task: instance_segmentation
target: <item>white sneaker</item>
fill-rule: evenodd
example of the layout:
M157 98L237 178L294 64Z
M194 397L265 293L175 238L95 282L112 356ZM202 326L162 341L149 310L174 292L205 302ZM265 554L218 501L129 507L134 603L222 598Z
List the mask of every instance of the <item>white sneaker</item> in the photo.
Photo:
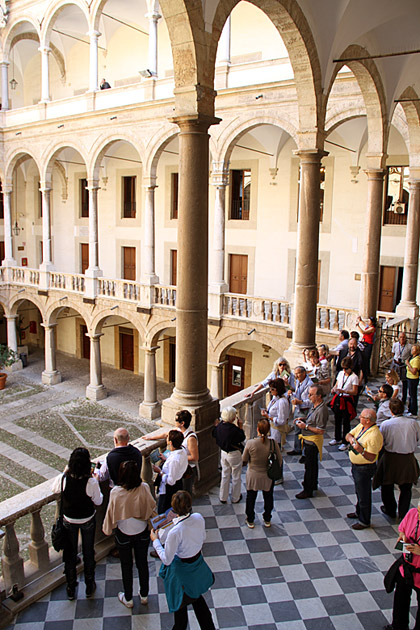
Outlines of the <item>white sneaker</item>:
M119 592L118 594L118 598L120 602L128 608L133 608L133 600L126 600L124 592Z
M338 450L343 451L347 450L347 448L348 448L346 444L341 444L341 447L340 445Z
M263 522L265 527L268 528L272 527L271 526L271 521L266 521L264 520Z
M148 605L148 596L143 597L140 595L140 591L139 590L140 603L145 606Z
M329 445L333 446L338 444L339 442L337 440L333 439L329 441Z
M247 521L249 520L245 520L245 524L249 527L247 528L253 529L255 528L255 524L252 522Z

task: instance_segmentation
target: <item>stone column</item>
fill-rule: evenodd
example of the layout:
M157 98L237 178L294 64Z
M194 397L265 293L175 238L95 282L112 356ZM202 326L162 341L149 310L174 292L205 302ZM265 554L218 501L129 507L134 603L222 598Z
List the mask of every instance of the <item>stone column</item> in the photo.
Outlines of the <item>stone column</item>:
M18 347L17 336L16 323L18 316L14 315L12 316L6 316L7 326L7 346L15 352L17 352Z
M9 110L9 90L8 71L8 67L10 64L10 62L4 59L1 63L1 74L2 96L2 110Z
M61 374L56 368L56 346L55 329L57 324L53 324L49 325L45 324L40 324L44 327L45 333L45 369L42 373L42 383L49 385L54 385L61 382Z
M408 316L410 319L417 318L419 314L419 308L416 301L417 297L418 268L419 250L420 226L420 179L410 178L409 185L409 193L410 191L407 219L407 226L405 244L404 271L403 273L402 296L401 301L396 310L397 314L403 316Z
M49 54L52 50L47 46L42 46L38 49L41 53L41 73L42 77L41 94L41 103L49 102L51 100L50 96L49 75Z
M162 403L162 420L174 424L175 412L186 407L193 414L193 426L198 435L199 443L201 480L195 486L196 492L211 487L218 479L218 454L211 439L211 428L219 414L219 402L212 399L207 386L207 314L208 292L208 171L209 140L208 127L218 121L210 116L197 115L174 119L180 128L179 139L179 194L177 295L176 308L176 375L175 386L172 396Z
M384 170L375 168L370 168L365 171L368 179L368 192L366 218L364 254L361 278L361 287L359 311L362 317L375 316L378 305L379 281L379 269L383 200L383 192Z
M228 292L228 286L225 280L225 207L226 189L229 183L229 165L222 162L213 162L212 183L215 187L214 225L213 238L213 251L209 292L209 316L219 318L222 316L222 307L223 293Z
M96 297L97 293L97 278L103 275L102 271L99 267L99 254L98 231L98 193L99 187L96 182L89 181L87 187L89 194L89 266L85 273L85 291L86 297L92 299Z
M98 39L101 34L100 32L93 30L87 33L89 37L90 43L90 58L89 81L89 91L94 92L98 90Z
M100 339L102 333L98 334L87 335L90 337L90 383L86 389L86 397L89 399L98 401L107 397L107 391L102 382L101 360L100 345Z
M50 207L51 189L46 187L41 186L40 190L42 194L42 216L43 260L40 268L44 270L49 270L53 268L52 261L51 232L51 212Z
M160 346L155 346L153 347L143 347L145 354L144 383L144 399L139 408L139 415L151 420L160 417L161 406L157 399L156 366L156 351Z
M151 176L145 184L145 198L144 221L144 240L143 253L142 276L142 283L150 286L158 283L159 279L155 273L155 198L156 178Z
M220 52L218 62L226 64L231 64L231 15L229 15L225 23L220 37L219 44L219 48Z
M218 363L210 363L211 369L211 395L215 398L220 400L223 399L223 368L227 361L225 361Z
M152 12L145 14L149 21L149 31L148 54L148 70L150 70L155 77L157 76L158 66L158 20L162 17L159 13Z
M216 89L223 89L229 87L229 74L231 63L231 16L229 15L226 21L221 34L219 42L219 53L215 70L215 85Z
M16 261L13 257L12 230L11 201L12 189L11 187L4 186L3 189L4 218L4 231L5 253L5 258L3 262L3 266L16 266Z
M319 243L320 197L320 172L321 160L326 153L317 149L312 150L304 150L296 152L300 159L300 185L296 264L296 273L295 296L293 315L293 338L292 343L286 354L294 365L297 361L301 362L302 349L315 347L316 314L317 302L317 278Z

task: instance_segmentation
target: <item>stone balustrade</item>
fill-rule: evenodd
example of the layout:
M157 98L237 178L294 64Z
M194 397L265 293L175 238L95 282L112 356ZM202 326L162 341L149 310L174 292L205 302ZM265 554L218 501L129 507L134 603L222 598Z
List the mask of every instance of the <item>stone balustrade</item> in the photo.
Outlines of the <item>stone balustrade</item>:
M273 300L253 297L241 294L226 293L223 297L223 316L231 317L250 320L277 323L289 325L291 318L291 305L286 301Z
M229 406L233 406L237 411L239 416L243 422L243 428L247 439L255 437L257 433L257 427L258 421L262 418L261 409L267 407L267 395L270 388L264 387L256 393L252 394L256 386L250 386L220 401L220 406L221 410Z
M3 620L11 620L13 616L65 581L63 573L62 554L54 551L49 542L50 530L46 533L42 516L43 508L57 500L60 496L51 492L52 481L49 480L0 503L0 536L3 540L1 561L2 575L0 581L0 628ZM109 489L107 481L101 485L104 496L104 503L96 509L97 523L95 546L96 560L100 559L106 555L114 545L113 538L105 536L102 532L102 524L107 506ZM165 440L145 441L141 438L133 442L143 455L142 479L149 484L154 494L154 488L152 482L153 475L150 454L155 449L167 445ZM17 520L30 515L30 528L29 559L25 562L21 555L20 545L16 529ZM24 596L16 602L10 596L14 584Z
M159 285L155 286L154 299L154 304L156 305L175 308L176 304L176 286L167 286Z
M49 278L50 280L49 284L50 288L68 290L77 293L85 293L85 279L84 275L80 274L75 274L56 272L50 272Z

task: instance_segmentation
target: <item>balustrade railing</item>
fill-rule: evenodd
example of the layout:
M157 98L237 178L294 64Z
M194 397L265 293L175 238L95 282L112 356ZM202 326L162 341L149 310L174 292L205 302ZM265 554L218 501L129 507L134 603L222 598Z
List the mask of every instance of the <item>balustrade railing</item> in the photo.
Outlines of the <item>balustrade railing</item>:
M252 393L256 386L251 386L220 401L220 409L230 406L234 406L237 411L239 416L244 423L243 427L247 439L254 438L257 434L257 427L258 421L262 418L261 409L267 407L267 395L269 391L269 387L264 387L254 394Z
M49 284L50 288L58 289L62 289L74 292L80 293L84 293L85 289L85 279L84 275L80 274L75 274L56 272L50 272L49 279Z
M30 605L34 601L64 582L61 553L56 553L49 543L51 524L45 527L42 512L43 508L58 500L60 496L51 492L52 479L0 503L0 538L3 538L1 563L2 569L2 576L0 580L0 615L4 618L8 618ZM106 537L102 532L102 524L108 500L108 482L104 482L102 488L105 502L96 509L97 526L95 544L96 559L104 557L114 545L112 537ZM154 491L152 480L153 475L150 454L155 449L166 445L166 440L159 440L144 442L141 438L133 442L143 455L142 479L149 484L153 493ZM25 561L22 557L19 538L16 525L18 521L30 514L30 541L28 547L29 560ZM9 597L14 584L23 596L18 602ZM97 459L103 460L105 455Z
M11 281L19 284L23 284L31 286L39 286L40 274L39 270L27 268L28 267L10 267ZM6 281L7 268L4 268L4 274L2 280Z
M167 286L159 285L155 286L154 297L154 304L156 305L170 307L176 307L176 286Z
M291 306L288 302L254 297L240 294L227 293L223 297L223 316L231 317L250 320L284 324L289 325L291 318Z

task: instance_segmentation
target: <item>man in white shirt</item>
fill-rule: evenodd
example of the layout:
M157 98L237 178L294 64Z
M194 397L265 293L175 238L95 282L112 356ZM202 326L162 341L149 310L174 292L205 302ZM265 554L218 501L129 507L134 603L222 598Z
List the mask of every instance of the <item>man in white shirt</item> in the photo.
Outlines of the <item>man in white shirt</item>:
M381 487L381 493L383 504L380 510L389 517L394 518L397 512L397 505L394 495L394 483L399 486L400 493L398 503L398 515L401 520L410 508L412 485L419 479L419 466L414 453L420 440L420 427L416 420L403 416L404 408L402 401L394 398L388 403L392 415L390 419L383 421L380 428L383 438L383 444L384 452L378 463L378 468L373 481L373 488Z

